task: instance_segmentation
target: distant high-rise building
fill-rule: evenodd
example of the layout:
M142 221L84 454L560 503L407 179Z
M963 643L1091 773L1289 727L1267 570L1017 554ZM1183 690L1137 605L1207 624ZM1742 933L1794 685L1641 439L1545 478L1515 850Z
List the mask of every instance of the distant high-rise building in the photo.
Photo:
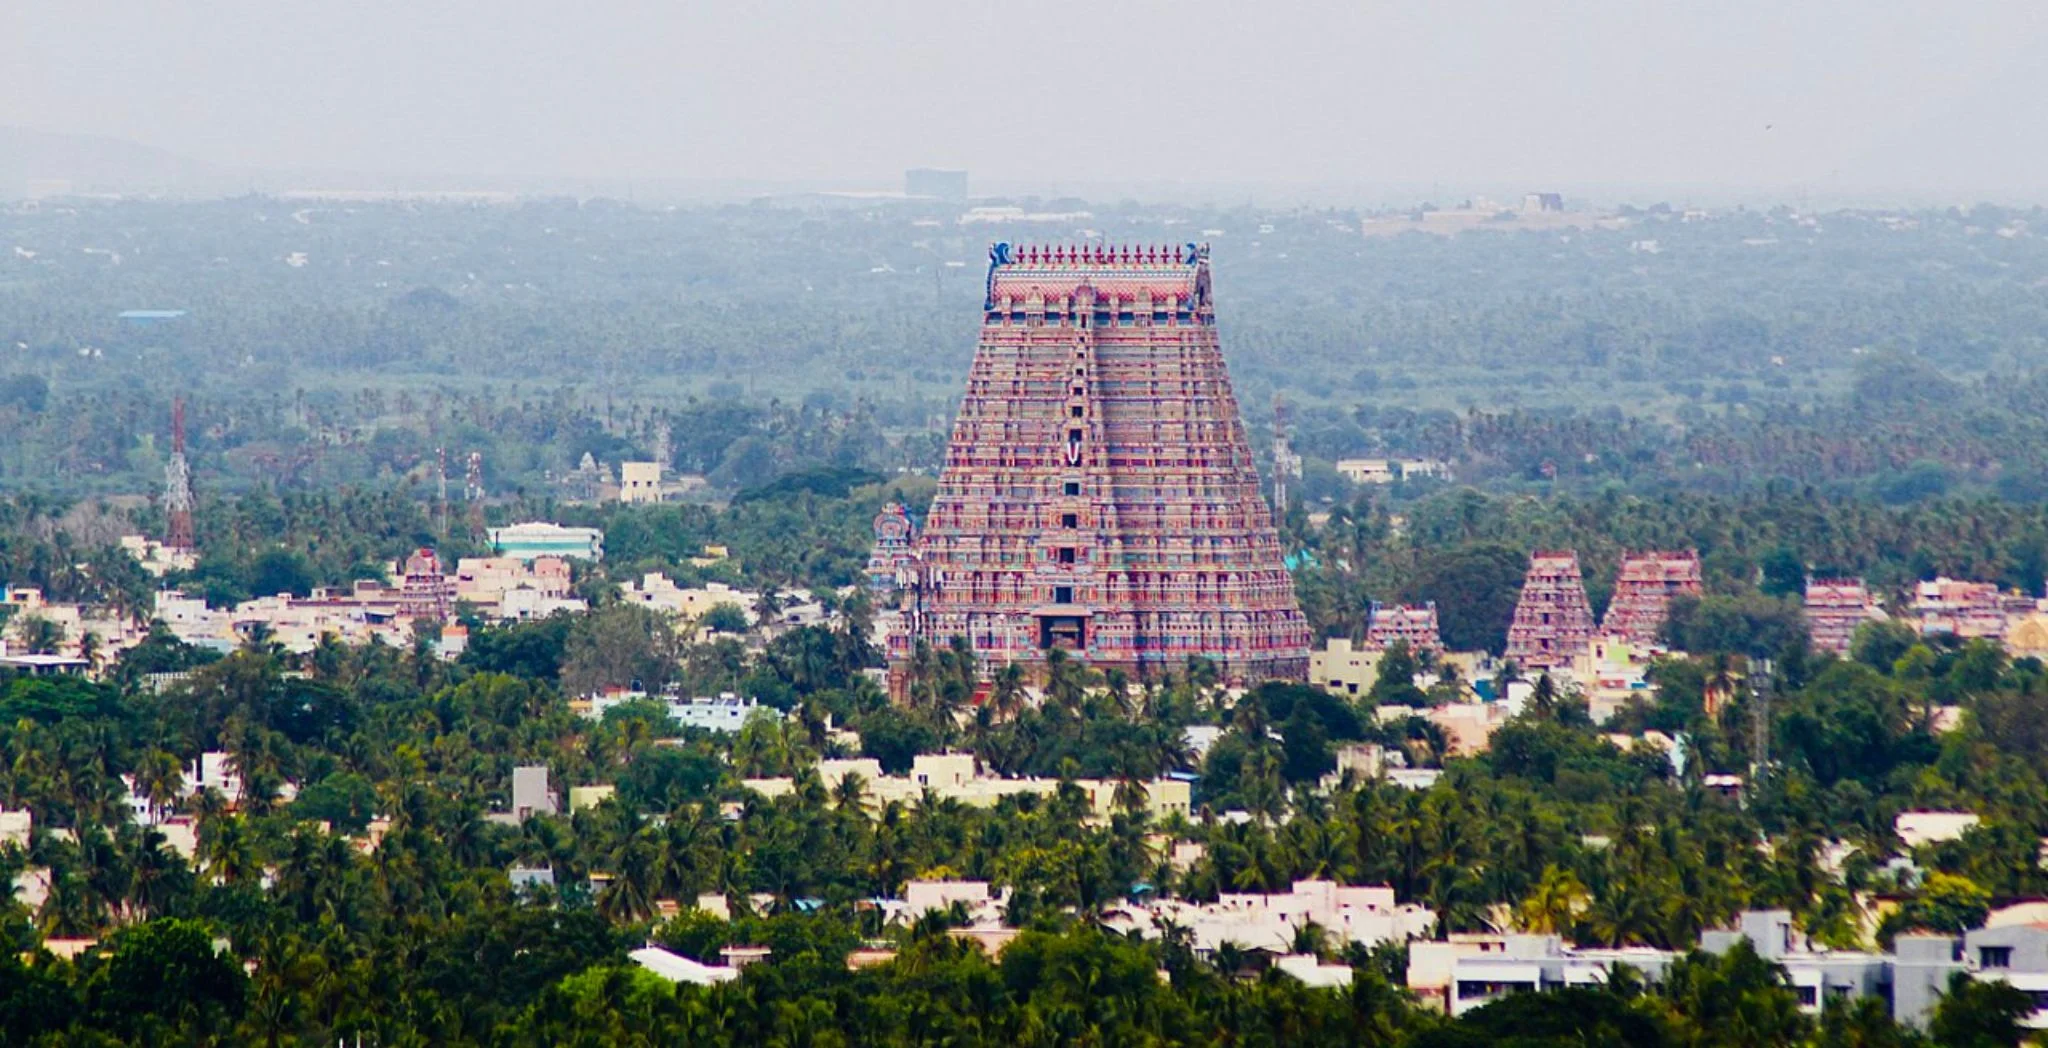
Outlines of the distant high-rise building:
M935 198L944 200L963 201L968 198L968 172L964 170L917 168L905 171L905 192L907 196Z
M919 640L938 646L962 636L986 663L1038 662L1050 649L1065 649L1092 665L1142 673L1181 669L1191 657L1211 660L1227 681L1301 677L1306 672L1309 638L1225 367L1216 328L1206 247L1022 247L999 244L990 253L982 333L933 503L915 540L912 584L890 654L899 668Z
M1585 651L1593 633L1594 622L1575 551L1539 551L1533 554L1508 634L1505 655L1526 669L1547 670L1571 665L1573 659Z
M1633 644L1644 645L1655 643L1666 621L1672 597L1683 595L1699 595L1702 590L1702 570L1697 551L1655 551L1625 555L1617 577L1616 586L1602 625L1603 634L1624 638Z

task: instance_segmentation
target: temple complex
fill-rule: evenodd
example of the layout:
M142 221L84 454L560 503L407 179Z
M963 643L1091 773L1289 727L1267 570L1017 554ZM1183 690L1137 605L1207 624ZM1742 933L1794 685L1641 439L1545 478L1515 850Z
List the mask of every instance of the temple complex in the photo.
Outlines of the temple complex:
M1526 669L1549 670L1568 666L1585 651L1593 633L1594 622L1575 551L1538 551L1533 554L1507 638L1505 656Z
M1397 641L1405 642L1411 651L1442 651L1442 643L1439 631L1437 610L1434 601L1415 605L1372 602L1364 646L1371 650L1383 650Z
M1225 367L1216 328L1207 247L1022 247L998 244L990 252L982 332L933 502L914 540L900 618L889 643L892 666L901 667L915 644L965 637L986 666L1039 662L1051 648L1066 649L1095 667L1143 674L1182 667L1191 656L1212 660L1228 682L1304 676L1310 643Z
M1614 593L1602 622L1601 631L1604 635L1620 637L1635 645L1646 646L1656 643L1668 615L1671 599L1679 594L1698 596L1702 591L1702 570L1697 551L1654 551L1625 555L1618 573Z
M1847 656L1856 629L1873 617L1873 604L1864 581L1858 577L1832 579L1809 579L1804 592L1804 610L1813 649L1818 651Z

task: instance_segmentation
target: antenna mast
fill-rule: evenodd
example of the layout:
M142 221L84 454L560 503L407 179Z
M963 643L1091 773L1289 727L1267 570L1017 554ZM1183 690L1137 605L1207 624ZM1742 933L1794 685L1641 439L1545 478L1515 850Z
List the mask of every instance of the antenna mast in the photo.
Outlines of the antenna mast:
M162 502L167 522L167 546L174 551L188 553L195 549L193 516L194 500L190 486L190 471L186 456L185 429L185 405L182 397L175 397L172 411L172 453L166 464Z
M481 540L485 533L484 515L483 460L480 451L471 451L467 457L464 494L467 505L467 520L472 539Z
M438 530L442 543L446 541L448 527L447 523L448 517L447 464L445 446L436 449L437 459L438 493Z
M670 425L665 420L656 427L653 453L657 466L657 481L663 479L673 460L672 433Z
M1288 509L1288 484L1290 477L1300 477L1302 464L1300 457L1291 448L1292 429L1291 415L1283 397L1277 392L1273 399L1273 511L1277 522L1285 517Z

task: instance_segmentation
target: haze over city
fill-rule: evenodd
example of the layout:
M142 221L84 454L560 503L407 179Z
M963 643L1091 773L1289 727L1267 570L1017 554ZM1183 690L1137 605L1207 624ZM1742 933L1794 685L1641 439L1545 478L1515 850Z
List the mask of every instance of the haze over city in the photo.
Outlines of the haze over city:
M2048 7L2027 3L1501 2L326 2L22 2L0 19L0 1045L453 1046L1392 1048L2041 1048L2048 1043L2048 133Z
M970 168L991 191L1216 187L1233 193L1317 188L1346 200L1538 186L1614 196L1670 189L1706 197L1800 193L1857 200L2030 202L2043 196L2048 140L2035 99L2048 96L2048 11L2037 4L1480 2L1260 4L1257 15L1218 0L1106 4L1051 0L1026 6L922 0L882 4L561 4L530 0L497 3L191 4L143 1L17 5L0 40L0 126L131 139L274 189L306 176L423 177L484 186L692 182L880 186L918 164Z

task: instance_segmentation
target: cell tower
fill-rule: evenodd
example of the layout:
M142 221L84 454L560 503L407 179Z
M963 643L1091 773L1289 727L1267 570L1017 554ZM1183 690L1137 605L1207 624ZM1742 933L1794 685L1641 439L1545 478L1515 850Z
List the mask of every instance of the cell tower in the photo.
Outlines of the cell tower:
M1273 400L1273 511L1276 522L1284 519L1288 509L1288 482L1290 477L1300 477L1303 462L1291 447L1292 426L1290 413L1284 398L1276 393Z
M484 534L484 510L483 461L481 452L472 450L467 457L464 495L467 505L467 519L472 538L481 539Z
M446 541L448 530L448 506L446 447L436 448L437 460L438 494L438 533L442 542Z
M665 421L657 425L653 450L654 459L657 464L657 478L659 479L671 466L673 454L671 428Z
M185 445L185 409L182 397L174 398L172 417L172 453L166 464L162 502L167 522L167 546L174 551L192 552L195 548L193 517L194 500L190 485L190 474Z

